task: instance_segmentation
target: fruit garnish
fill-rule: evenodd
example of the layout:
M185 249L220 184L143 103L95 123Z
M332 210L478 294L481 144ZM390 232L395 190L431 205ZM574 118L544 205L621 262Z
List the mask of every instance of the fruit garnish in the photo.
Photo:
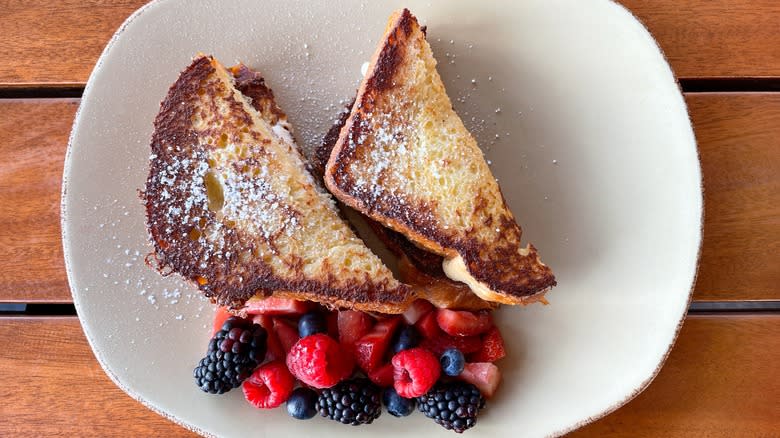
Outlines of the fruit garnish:
M299 339L299 334L297 329L293 323L282 318L274 318L274 330L279 339L282 348L286 355Z
M489 398L493 396L501 380L501 373L498 367L492 363L467 363L458 378L464 381L475 385L485 397Z
M448 376L458 376L463 371L465 364L465 359L463 353L459 350L455 348L449 348L443 352L440 358L440 365L444 374Z
M220 329L209 342L206 356L200 360L193 373L197 385L205 392L220 394L239 386L252 372L259 362L265 358L267 334L264 328L247 320L232 316L225 321Z
M419 410L427 417L432 419L445 428L460 433L474 426L479 412L485 406L485 401L477 387L469 383L456 381L438 384L428 392L417 399Z
M286 350L284 350L276 333L272 317L265 315L256 315L252 317L252 321L256 324L258 324L266 330L267 334L267 350L265 358L266 361L271 361L279 359L284 360L286 356Z
M342 380L350 376L354 367L354 363L351 356L344 353L338 342L324 334L318 333L298 340L288 353L286 362L291 373L303 383L316 388L327 388L335 385Z
M383 361L384 356L391 344L393 335L401 320L400 317L392 317L381 320L377 323L368 334L365 335L355 342L354 349L355 358L360 368L369 373L376 369Z
M480 350L469 356L469 360L472 362L494 362L506 356L503 338L497 327L493 327L482 335L482 345Z
M374 325L374 321L372 317L364 312L349 310L338 311L337 318L339 341L343 344L353 344L368 333Z
M410 325L414 325L421 317L435 309L433 305L426 300L422 299L416 299L410 306L402 315L406 323Z
M482 339L478 336L452 336L442 333L441 334L433 338L424 339L420 346L426 348L437 355L441 355L446 350L450 348L456 348L465 354L473 353L480 350L482 346Z
M215 310L215 314L213 324L213 328L211 334L212 338L221 328L226 320L234 315L228 312L227 308L221 306L217 306Z
M487 312L477 312L461 311L445 309L438 309L436 312L436 319L440 328L446 333L452 336L469 336L478 335L485 332L493 326L493 321L491 313Z
M380 366L373 371L368 373L368 376L371 381L378 386L383 388L388 387L393 385L394 381L394 368L391 363L387 363L387 364Z
M317 405L319 394L315 391L311 389L303 387L299 387L293 391L287 401L287 405L286 405L288 413L291 417L302 420L311 418L315 416L317 412Z
M444 333L439 327L435 311L426 314L420 318L415 325L416 328L423 338L430 339L438 337Z
M401 351L413 348L419 345L420 339L420 335L414 327L406 325L402 327L394 337L392 352L395 354Z
M299 337L303 338L313 334L327 332L326 322L324 316L317 312L310 312L301 316L298 322L298 331Z
M404 417L409 415L413 412L416 405L416 400L413 398L407 398L401 397L393 387L388 387L383 392L383 404L386 406L388 413L396 417Z
M332 388L323 390L318 398L318 411L324 417L346 424L356 425L369 424L379 417L381 412L380 389L366 379L352 379L341 383Z
M257 369L242 385L243 392L247 401L255 407L266 409L276 407L287 401L293 391L295 380L283 361L279 361L268 362Z
M281 315L301 315L310 310L312 306L310 302L274 297L267 297L267 298L247 300L245 307L247 314L252 315L262 314L274 316Z
M430 351L420 348L415 348L407 350L401 351L393 357L392 362L394 369L394 387L400 396L407 398L417 397L426 393L436 382L440 375L440 365L438 360Z

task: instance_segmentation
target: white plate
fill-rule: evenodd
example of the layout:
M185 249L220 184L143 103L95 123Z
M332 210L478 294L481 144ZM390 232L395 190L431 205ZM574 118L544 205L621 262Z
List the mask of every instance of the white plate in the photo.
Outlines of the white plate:
M667 62L646 29L628 11L610 1L434 2L410 0L403 3L427 25L429 38L454 106L478 138L529 241L534 242L560 282L549 295L550 307L502 308L497 319L508 341L509 356L500 363L505 381L475 430L482 436L543 436L564 433L616 409L643 389L654 377L673 343L686 310L695 275L701 234L702 200L697 149L683 99ZM213 307L177 278L162 278L144 265L143 256L150 251L138 192L145 180L152 123L164 93L197 51L211 53L226 64L241 61L261 70L292 121L305 148L317 144L344 100L352 97L360 78L360 65L369 58L390 14L401 2L332 2L299 0L185 2L157 1L132 15L111 40L90 77L72 133L64 171L62 221L64 250L72 293L84 330L102 367L123 390L152 409L199 433L226 436L358 436L418 433L452 436L419 413L404 420L385 415L371 426L351 428L320 418L305 422L291 420L283 409L259 411L246 404L239 390L220 397L203 394L193 383L192 369L205 350Z

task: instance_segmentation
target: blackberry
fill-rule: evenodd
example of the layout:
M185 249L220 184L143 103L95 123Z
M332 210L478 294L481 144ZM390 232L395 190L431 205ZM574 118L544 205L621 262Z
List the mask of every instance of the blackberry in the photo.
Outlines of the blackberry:
M342 382L331 388L322 390L317 405L320 415L345 424L357 425L369 424L381 415L381 390L368 379L353 379Z
M485 406L485 400L474 385L458 381L445 383L439 383L427 393L417 398L419 411L445 428L460 433L474 426L476 421L479 410Z
M222 327L209 342L208 349L205 357L201 359L193 372L196 383L203 391L214 394L221 394L239 386L252 372L264 358L266 351L267 332L262 327L247 320L235 317L231 317L226 320Z

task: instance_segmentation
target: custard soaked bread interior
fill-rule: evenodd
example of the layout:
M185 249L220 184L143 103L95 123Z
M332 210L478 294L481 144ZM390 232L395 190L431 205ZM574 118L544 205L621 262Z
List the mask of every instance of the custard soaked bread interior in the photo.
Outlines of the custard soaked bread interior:
M418 246L444 257L443 269L450 278L466 283L477 295L486 300L510 304L529 303L556 284L552 271L541 262L533 245L521 246L521 230L507 206L499 187L489 169L477 144L453 109L436 68L436 63L423 30L407 9L393 15L360 87L351 113L328 160L325 177L326 185L341 201L407 237Z
M219 304L239 309L249 297L270 295L315 301L331 306L389 313L401 313L413 298L409 288L395 280L390 272L338 215L333 200L308 173L299 152L291 140L284 139L279 128L286 119L277 120L277 129L272 126L274 107L262 108L262 115L250 104L250 100L235 88L234 79L227 70L211 57L199 56L181 74L170 90L155 121L149 174L143 195L146 207L148 229L154 244L154 260L162 273L175 272L196 283L205 294Z

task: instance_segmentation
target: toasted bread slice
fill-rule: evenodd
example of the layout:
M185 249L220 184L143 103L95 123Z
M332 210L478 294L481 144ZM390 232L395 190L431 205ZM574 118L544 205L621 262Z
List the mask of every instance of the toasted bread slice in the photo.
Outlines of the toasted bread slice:
M556 284L552 271L541 262L534 246L520 247L521 232L475 141L453 109L436 68L436 63L424 32L409 11L405 9L393 14L378 48L371 59L366 76L361 83L353 109L328 160L325 171L325 184L339 200L407 237L417 246L444 257L443 268L449 278L466 283L482 299L509 304L519 304L531 301Z
M360 213L355 213L361 216L373 233L398 259L398 274L401 281L411 286L419 297L427 300L437 307L441 308L476 311L496 308L498 303L483 300L473 293L466 284L449 279L442 270L442 257L417 247L401 234L386 227ZM313 175L322 178L328 159L354 104L354 100L346 106L327 133L312 157Z
M318 302L330 306L385 313L401 313L414 298L409 288L395 280L391 273L338 216L332 199L307 172L297 148L274 133L274 129L235 87L233 76L212 57L199 56L182 73L170 89L155 120L149 174L144 193L148 228L154 247L153 257L161 272L178 274L196 283L203 293L219 304L238 310L249 297L271 295Z

